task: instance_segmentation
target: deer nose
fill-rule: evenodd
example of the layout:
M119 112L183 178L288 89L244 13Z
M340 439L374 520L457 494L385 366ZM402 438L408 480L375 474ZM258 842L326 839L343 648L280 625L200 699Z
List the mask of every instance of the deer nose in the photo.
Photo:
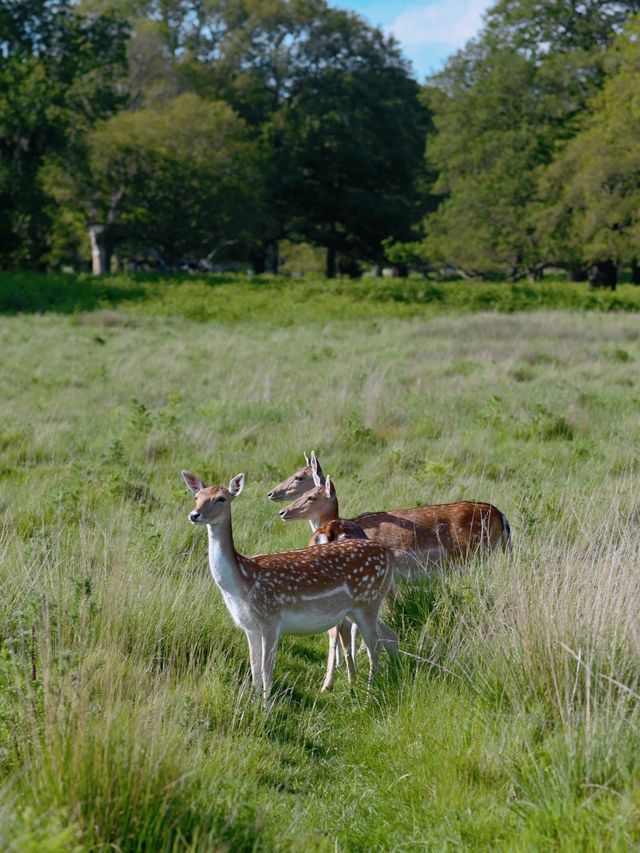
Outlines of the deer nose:
M272 499L274 494L274 491L272 490L270 492L269 490L267 497L269 498L267 499Z
M200 516L200 512L198 511L192 511L189 515L189 517L190 521L194 522L199 520Z
M287 512L287 508L285 508L279 511L279 513L280 517L284 519Z

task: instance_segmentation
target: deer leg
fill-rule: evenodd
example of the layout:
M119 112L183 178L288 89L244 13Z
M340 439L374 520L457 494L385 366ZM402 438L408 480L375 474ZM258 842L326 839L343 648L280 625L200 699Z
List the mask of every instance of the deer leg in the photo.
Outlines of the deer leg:
M266 628L262 634L262 669L263 699L265 707L267 709L272 683L272 677L275 661L279 636L278 630L273 628Z
M251 631L245 631L248 643L253 691L255 695L259 694L262 680L262 639L259 633Z
M353 623L347 617L337 626L340 641L344 655L348 681L351 685L355 676L355 662L350 645Z
M329 643L329 648L326 673L325 680L322 687L322 692L330 691L333 685L338 645L339 626L335 626L328 631Z
M355 666L356 657L357 653L357 645L358 625L354 622L352 622L351 627L351 656Z
M395 658L398 656L399 638L395 631L390 628L381 619L377 619L377 626L380 646L385 649L390 656Z
M395 578L391 581L391 585L386 597L387 611L391 617L395 614L397 596L398 598L398 586Z
M367 651L369 659L369 675L367 691L367 697L370 694L375 674L378 664L379 655L378 640L377 617L377 607L375 611L361 609L353 612L350 616L357 625L362 635Z

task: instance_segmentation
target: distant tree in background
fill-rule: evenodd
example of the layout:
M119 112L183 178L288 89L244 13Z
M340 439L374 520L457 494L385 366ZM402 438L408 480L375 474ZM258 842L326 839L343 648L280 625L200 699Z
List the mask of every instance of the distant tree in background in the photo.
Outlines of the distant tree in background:
M79 15L72 3L47 0L4 0L0 7L0 265L36 266L44 262L49 246L51 219L47 196L42 185L40 171L46 157L54 153L61 153L98 120L111 114L121 105L122 95L119 85L125 71L125 46L128 28L124 22L109 14L88 17Z
M327 275L335 275L338 255L345 261L382 261L384 238L407 239L421 211L421 198L417 190L421 172L428 112L419 99L419 89L396 43L353 14L329 8L323 0L243 0L225 7L226 32L220 39L208 84L238 110L259 134L270 159L267 181L270 217L255 252L256 266L262 269L271 244L286 236L327 248Z
M147 259L167 268L228 257L252 264L257 272L278 270L278 243L303 243L325 251L327 276L390 260L402 267L453 268L465 276L539 277L547 265L561 266L581 277L591 263L630 263L638 278L638 24L632 19L640 1L500 0L486 13L483 31L420 88L395 41L354 14L330 7L325 0L81 0L6 0L0 7L0 266L91 265L96 273L110 269L110 258Z
M570 0L547 2L501 0L488 12L484 32L450 60L444 70L429 81L428 91L436 132L429 140L426 154L437 175L432 191L444 197L438 208L424 223L426 235L421 254L425 261L453 266L470 274L537 275L547 263L561 259L549 255L538 226L538 185L549 165L579 128L581 119L606 76L603 62L606 48L638 3L608 3L597 0L576 4ZM577 260L575 252L561 260L570 265Z
M578 133L542 175L541 186L543 203L538 220L538 230L548 257L558 259L576 256L589 263L607 260L632 265L634 279L638 281L638 259L640 255L640 16L632 18L606 54L605 65L608 75L602 89L594 99Z
M153 258L158 265L170 268L190 259L210 262L228 245L244 250L251 241L264 204L260 150L249 135L244 121L225 103L205 101L194 94L183 94L160 108L124 112L104 122L88 135L85 167L80 170L59 161L48 175L52 193L64 208L81 211L91 240L94 273L108 271L114 250L125 258Z

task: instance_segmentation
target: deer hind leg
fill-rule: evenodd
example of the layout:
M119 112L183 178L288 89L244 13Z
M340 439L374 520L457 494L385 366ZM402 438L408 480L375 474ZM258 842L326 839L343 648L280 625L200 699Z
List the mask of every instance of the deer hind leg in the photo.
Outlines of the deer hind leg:
M326 674L322 689L322 693L331 690L334 682L335 670L337 665L339 648L339 641L342 646L347 672L347 677L350 684L352 682L355 672L355 667L349 646L349 642L351 626L351 620L345 619L328 631L329 639L329 649Z
M388 592L385 600L387 607L387 611L390 616L393 616L395 613L397 597L399 592L397 581L393 578Z
M367 650L369 661L369 674L367 692L367 696L370 694L376 670L377 670L379 657L379 645L377 612L378 608L372 609L359 609L350 614L360 631Z
M391 657L395 658L398 656L399 644L399 638L396 632L391 629L380 619L377 620L377 627L379 640L379 644Z

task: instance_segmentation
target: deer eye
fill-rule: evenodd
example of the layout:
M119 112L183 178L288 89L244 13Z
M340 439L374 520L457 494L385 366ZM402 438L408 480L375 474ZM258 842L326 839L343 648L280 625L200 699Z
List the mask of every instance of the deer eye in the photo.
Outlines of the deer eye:
M225 502L225 497L221 496L216 499L216 502Z

